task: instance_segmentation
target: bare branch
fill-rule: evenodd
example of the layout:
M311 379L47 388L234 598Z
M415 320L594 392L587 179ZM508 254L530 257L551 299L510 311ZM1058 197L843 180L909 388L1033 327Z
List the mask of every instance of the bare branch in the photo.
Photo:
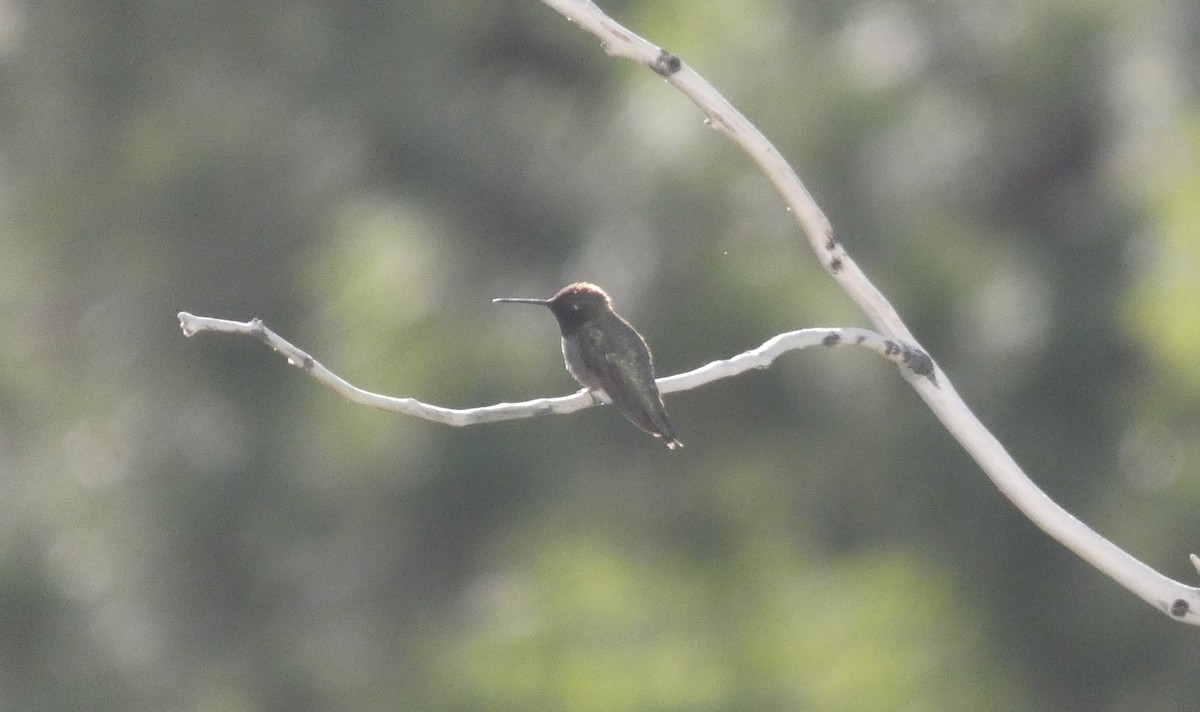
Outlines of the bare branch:
M590 0L542 0L547 4L600 39L607 54L639 62L658 74L690 98L706 116L708 124L729 136L760 168L776 188L799 223L822 264L883 334L926 354L891 305L843 250L829 221L791 167L765 136L712 86L673 53L655 46L610 18ZM951 383L931 360L933 371L927 379L906 369L902 372L942 423L976 461L998 488L1041 529L1138 596L1174 619L1200 626L1200 589L1190 587L1162 575L1104 538L1050 499L1031 480L958 395Z
M345 398L355 403L458 427L490 422L573 412L596 405L599 401L585 390L566 396L462 409L456 409L428 404L412 398L393 397L371 392L353 385L330 370L307 353L276 334L257 318L246 322L195 316L185 311L177 315L183 334L189 337L204 331L244 335L256 338L287 359L289 364L300 369ZM779 334L755 349L724 360L715 361L692 371L658 379L661 393L685 391L751 370L766 368L785 352L820 346L827 347L850 345L866 348L918 375L933 378L932 364L927 355L868 330L856 328L814 328Z

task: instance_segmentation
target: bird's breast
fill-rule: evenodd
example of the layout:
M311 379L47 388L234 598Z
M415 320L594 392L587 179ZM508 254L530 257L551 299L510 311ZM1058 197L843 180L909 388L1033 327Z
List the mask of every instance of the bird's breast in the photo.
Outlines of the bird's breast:
M586 366L579 337L562 337L562 350L566 367L570 374L584 387L594 390L603 390L599 378Z

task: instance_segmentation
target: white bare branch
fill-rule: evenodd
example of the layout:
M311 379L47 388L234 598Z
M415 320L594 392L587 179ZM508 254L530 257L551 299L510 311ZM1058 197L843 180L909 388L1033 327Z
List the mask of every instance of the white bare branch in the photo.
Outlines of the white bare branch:
M916 353L925 353L892 306L859 269L835 237L829 221L788 163L766 137L710 84L672 53L656 46L614 21L590 0L542 0L599 39L608 55L630 59L650 68L690 98L705 115L708 124L729 136L759 167L772 182L799 223L822 264L885 336L907 345ZM930 361L934 371L927 377L902 368L904 375L942 423L976 461L998 488L1041 529L1117 582L1174 619L1200 626L1200 589L1184 585L1157 572L1100 535L1053 501L1026 475L1000 443L974 415L936 364ZM1200 570L1200 560L1191 558Z
M603 402L584 389L567 396L460 409L431 405L412 398L394 397L371 392L353 385L255 319L245 322L197 316L181 311L177 316L183 333L189 337L204 331L238 334L256 338L287 359L289 364L300 369L345 398L355 403L458 427L498 421L574 412ZM657 379L661 393L685 391L722 379L736 376L749 370L766 368L784 353L812 347L850 345L863 347L917 374L933 377L928 356L869 330L857 328L811 328L777 335L757 348L728 359L716 361L688 372Z
M809 329L779 335L752 351L659 381L663 393L688 389L753 368L764 368L785 351L819 345L853 344L867 347L904 366L901 372L939 419L1004 494L1039 527L1114 580L1173 619L1200 626L1200 590L1175 581L1155 571L1081 522L1040 490L959 397L952 384L919 345L893 307L858 268L835 237L831 225L797 175L765 136L710 85L675 55L652 44L610 19L591 0L542 0L597 37L610 55L631 59L647 66L689 97L705 114L708 124L729 136L759 167L772 182L799 223L822 264L884 335L860 329ZM198 317L182 312L178 316L186 336L203 330L252 335L287 357L290 362L353 402L457 426L580 410L597 402L586 390L567 396L465 409L452 409L373 393L353 386L255 320L244 322ZM1192 555L1191 560L1200 571L1200 559Z

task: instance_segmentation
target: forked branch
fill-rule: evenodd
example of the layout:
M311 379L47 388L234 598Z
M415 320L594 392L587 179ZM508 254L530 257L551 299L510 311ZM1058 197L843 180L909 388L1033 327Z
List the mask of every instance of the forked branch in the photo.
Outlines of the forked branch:
M784 352L798 348L852 344L867 347L902 365L901 372L937 417L1004 494L1041 529L1133 593L1176 620L1200 626L1200 590L1170 579L1138 560L1081 522L1040 490L962 400L947 377L914 338L893 307L851 259L835 236L828 220L791 167L763 134L699 75L675 55L652 44L610 19L591 0L542 0L598 38L610 55L635 60L652 70L688 96L705 114L708 124L729 136L760 168L780 193L828 273L842 286L883 335L860 329L809 329L779 335L752 351L681 374L658 380L663 393L688 389L753 368L763 368ZM457 426L581 410L596 402L585 390L570 396L465 409L452 409L373 393L353 386L257 321L244 322L198 317L182 312L177 316L186 336L203 330L252 335L288 358L290 362L353 402ZM1200 559L1192 555L1191 561L1200 571Z
M799 223L822 264L884 335L926 354L891 305L860 270L835 237L829 221L796 174L765 136L710 84L673 53L656 46L614 21L590 0L542 0L547 4L600 39L606 53L643 64L688 96L704 114L709 125L730 137L760 168L776 188ZM938 418L1005 495L1040 528L1132 592L1172 618L1200 626L1200 589L1179 583L1155 571L1081 522L1040 490L963 401L934 361L933 372L928 379L905 369L901 371ZM1192 556L1191 560L1200 571L1200 558Z

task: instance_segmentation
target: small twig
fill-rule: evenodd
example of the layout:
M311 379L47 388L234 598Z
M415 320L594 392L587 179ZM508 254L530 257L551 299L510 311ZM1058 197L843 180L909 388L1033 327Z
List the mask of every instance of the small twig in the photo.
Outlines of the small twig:
M567 396L460 409L431 405L412 398L387 396L362 389L341 378L310 355L278 335L257 318L246 322L195 316L185 311L177 315L183 335L190 337L204 331L244 335L256 338L287 359L289 364L298 368L352 402L458 427L490 422L573 412L593 406L598 402L586 389ZM751 370L766 368L785 352L820 346L854 345L868 349L918 375L933 378L932 363L926 354L888 339L868 330L856 328L812 328L780 334L755 349L724 360L716 361L688 372L658 379L659 391L666 393L685 391Z

